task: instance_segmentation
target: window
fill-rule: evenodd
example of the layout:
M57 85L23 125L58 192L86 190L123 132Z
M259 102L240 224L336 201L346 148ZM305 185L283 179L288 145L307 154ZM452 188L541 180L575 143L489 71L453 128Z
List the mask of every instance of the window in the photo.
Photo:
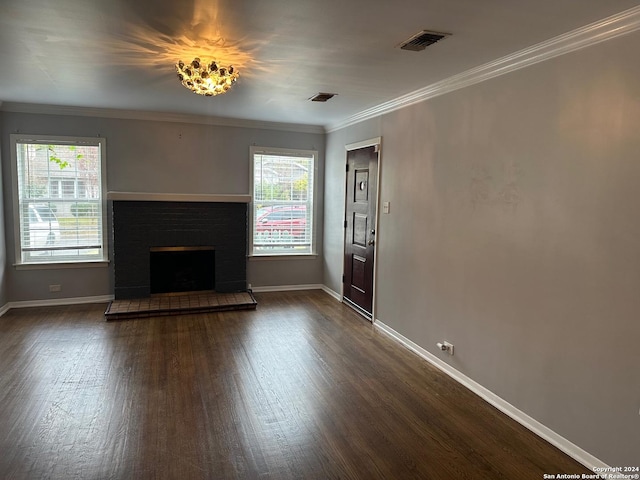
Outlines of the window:
M317 152L279 149L263 149L251 148L253 187L252 197L251 248L252 255L284 255L315 254L314 206L315 172L317 160Z
M104 197L105 181L105 138L80 138L40 136L36 137L13 134L11 140L13 163L16 246L16 263L21 264L103 261L107 258Z

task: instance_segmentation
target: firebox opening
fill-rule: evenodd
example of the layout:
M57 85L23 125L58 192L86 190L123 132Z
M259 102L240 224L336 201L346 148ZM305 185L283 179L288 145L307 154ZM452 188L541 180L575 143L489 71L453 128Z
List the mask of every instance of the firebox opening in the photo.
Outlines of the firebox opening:
M150 294L165 294L210 291L215 291L215 249L211 247L151 247L150 252Z

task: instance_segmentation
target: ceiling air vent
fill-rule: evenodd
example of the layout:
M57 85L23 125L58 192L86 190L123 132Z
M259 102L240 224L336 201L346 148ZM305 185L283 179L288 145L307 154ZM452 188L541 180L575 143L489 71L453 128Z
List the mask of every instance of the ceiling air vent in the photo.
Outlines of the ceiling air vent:
M420 51L446 37L451 34L424 30L414 35L399 45L400 49L412 51Z
M330 99L336 95L338 94L330 93L318 93L318 94L310 98L309 100L316 102L325 102Z

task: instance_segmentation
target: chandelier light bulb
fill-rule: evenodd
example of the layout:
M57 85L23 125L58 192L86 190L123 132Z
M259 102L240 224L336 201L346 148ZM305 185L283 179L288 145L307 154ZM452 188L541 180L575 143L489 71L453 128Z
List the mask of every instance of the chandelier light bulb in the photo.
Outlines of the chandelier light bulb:
M176 69L178 77L182 84L184 86L196 94L207 96L214 96L224 93L230 89L232 85L236 82L239 76L238 72L231 66L226 67L220 66L214 60L208 64L196 56L191 63L186 64L181 60L176 63Z

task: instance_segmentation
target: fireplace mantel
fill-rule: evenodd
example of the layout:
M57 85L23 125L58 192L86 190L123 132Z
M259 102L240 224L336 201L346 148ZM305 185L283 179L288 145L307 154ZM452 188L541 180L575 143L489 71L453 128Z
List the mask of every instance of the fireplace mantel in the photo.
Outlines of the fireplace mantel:
M219 203L251 203L251 195L225 194L186 194L164 193L128 192L112 191L107 193L107 200L118 201L152 201L175 202L196 202Z

